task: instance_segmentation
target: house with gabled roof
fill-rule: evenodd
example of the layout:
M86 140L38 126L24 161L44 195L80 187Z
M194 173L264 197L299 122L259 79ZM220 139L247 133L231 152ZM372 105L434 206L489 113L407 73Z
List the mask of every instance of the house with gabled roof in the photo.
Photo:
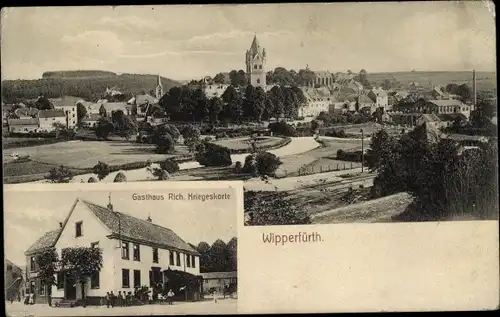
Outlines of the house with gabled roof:
M36 253L49 249L54 249L59 256L65 248L86 247L100 248L102 251L103 265L99 273L88 277L83 290L80 283L76 283L69 278L63 270L57 271L56 284L51 287L51 296L53 304L64 302L76 302L85 298L88 305L94 304L99 305L107 292L133 292L136 287L146 286L152 288L158 284L167 285L169 280L168 275L175 272L201 279L199 253L172 230L156 224L150 218L143 220L115 210L110 202L107 207L77 198L64 221L58 230L49 232L42 237L26 251L29 263L31 281L34 285L34 291L38 298L38 302L43 302L47 300L43 287L37 279ZM200 281L200 294L202 285Z

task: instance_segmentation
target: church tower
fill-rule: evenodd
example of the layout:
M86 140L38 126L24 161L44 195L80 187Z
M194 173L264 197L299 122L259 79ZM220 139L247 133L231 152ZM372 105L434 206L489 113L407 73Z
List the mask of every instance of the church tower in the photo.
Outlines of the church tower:
M162 76L158 75L158 79L157 86L155 92L155 96L159 101L163 95L163 87L161 81L161 77Z
M249 50L247 50L246 55L246 72L249 79L249 84L256 87L261 87L265 90L266 84L266 71L265 67L266 63L266 54L265 49L261 48L255 35Z

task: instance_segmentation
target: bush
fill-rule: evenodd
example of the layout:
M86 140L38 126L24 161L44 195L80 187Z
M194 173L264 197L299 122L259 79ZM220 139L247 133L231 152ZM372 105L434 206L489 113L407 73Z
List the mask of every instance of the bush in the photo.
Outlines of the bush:
M171 135L169 134L164 134L157 136L155 139L156 148L156 152L161 154L172 153L175 149L175 142Z
M332 130L330 131L325 133L326 136L342 138L346 138L347 137L347 133L346 135L345 130Z
M166 171L170 174L178 172L180 168L177 162L171 159L168 159L160 163L160 165L161 169Z
M273 134L278 135L287 136L291 137L296 136L296 129L292 126L284 122L275 122L270 124L269 124L268 128Z
M256 161L254 155L250 154L252 155L248 155L245 159L245 161L242 172L250 174L255 175L257 174L257 172Z
M275 172L282 163L279 158L275 155L271 153L267 152L260 152L256 157L255 162L256 160L256 164L257 172L262 176L274 176Z
M97 179L93 177L90 177L87 182L90 183L96 183L97 181Z
M243 166L242 168L242 163L239 161L238 160L235 164L234 171L236 174L240 174L242 172Z
M226 147L225 147L211 143L203 143L198 145L197 150L196 159L200 165L207 166L228 166L232 165L232 162L230 154L230 150Z
M116 176L114 180L114 182L126 182L127 180L125 174L121 172L119 172Z
M153 168L152 174L160 180L168 180L170 178L170 174L167 171L160 168L155 168L154 170Z
M97 176L100 181L106 177L111 172L110 169L109 165L103 162L99 161L92 169L93 173L97 175Z
M48 175L44 178L46 179L53 183L69 183L73 177L73 172L67 168L62 165L60 167L51 169Z

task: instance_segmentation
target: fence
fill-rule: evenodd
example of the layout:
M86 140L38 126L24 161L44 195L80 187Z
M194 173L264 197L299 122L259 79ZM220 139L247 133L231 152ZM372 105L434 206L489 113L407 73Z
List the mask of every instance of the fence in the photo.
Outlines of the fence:
M300 168L295 172L289 173L285 169L281 177L303 176L316 174L336 171L349 170L361 167L361 163L355 162L344 162L342 163L323 164L319 165L316 164L312 165L305 165Z

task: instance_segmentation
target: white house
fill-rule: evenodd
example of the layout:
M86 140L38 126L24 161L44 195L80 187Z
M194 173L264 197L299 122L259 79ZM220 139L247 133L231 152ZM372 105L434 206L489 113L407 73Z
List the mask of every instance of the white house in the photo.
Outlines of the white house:
M61 125L67 126L67 117L63 110L42 110L38 112L39 126L40 131L49 132L54 130L54 128L53 124L56 123L63 124Z
M166 283L165 273L167 269L189 273L199 277L200 271L199 253L195 250L170 229L154 224L150 218L143 220L114 210L111 204L105 207L80 199L76 199L66 219L59 230L53 246L59 256L65 248L84 247L93 247L102 249L103 266L100 272L94 276L88 277L83 290L81 284L68 281L63 272L57 272L56 285L52 286L52 303L63 301L76 301L86 297L88 305L99 304L107 292L133 292L135 287L146 286L150 287L159 283Z

